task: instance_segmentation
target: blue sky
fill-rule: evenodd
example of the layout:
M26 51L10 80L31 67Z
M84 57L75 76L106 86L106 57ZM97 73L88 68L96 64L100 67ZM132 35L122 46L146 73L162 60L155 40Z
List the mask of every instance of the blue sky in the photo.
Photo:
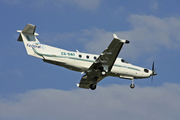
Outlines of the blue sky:
M90 120L95 119L102 119L107 120L112 119L119 120L119 118L131 120L149 120L153 119L176 120L179 118L180 107L179 103L180 99L180 76L179 72L180 68L179 64L180 58L180 6L179 8L180 1L176 0L130 0L126 1L118 0L44 0L1 0L0 3L0 40L1 38L0 50L0 120L34 120L65 119L69 120L74 119L86 119ZM68 70L61 67L45 63L40 59L28 56L25 50L23 43L16 41L19 35L15 30L21 30L29 23L36 25L36 32L39 33L38 39L42 43L61 48L73 51L77 49L81 52L85 52L99 54L107 47L113 38L112 34L116 33L119 38L128 39L131 43L124 46L119 56L125 59L132 64L151 69L154 60L158 75L154 77L154 81L151 85L151 78L139 80L135 80L136 89L132 90L129 87L132 81L111 77L107 77L98 84L98 88L94 91L81 89L76 87L82 76L80 73Z

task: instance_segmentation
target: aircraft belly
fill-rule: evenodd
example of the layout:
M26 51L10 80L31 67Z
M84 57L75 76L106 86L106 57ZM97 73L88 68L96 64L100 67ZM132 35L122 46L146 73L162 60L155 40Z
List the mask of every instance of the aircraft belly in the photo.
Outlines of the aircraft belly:
M134 77L138 77L142 76L140 71L136 69L132 69L131 67L121 67L113 66L112 70L111 71L110 76L117 76L115 77L119 76L118 77L121 75L130 76Z
M92 63L91 62L81 61L72 59L68 59L67 65L70 66L74 67L78 69L82 72L87 70L91 65Z
M60 60L56 57L54 57L42 56L45 60L54 61L60 62L64 62L64 60L62 61Z
M113 66L113 68L111 70L112 73L121 74L127 74L128 72L126 68Z

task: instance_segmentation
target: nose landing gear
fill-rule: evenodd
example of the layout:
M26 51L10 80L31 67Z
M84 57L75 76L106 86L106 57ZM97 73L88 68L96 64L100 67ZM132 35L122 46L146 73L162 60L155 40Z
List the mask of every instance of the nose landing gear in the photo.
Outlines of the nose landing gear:
M134 89L135 87L134 83L134 79L132 79L132 84L130 86L131 89Z
M132 83L130 86L131 89L134 89L135 87L134 83L133 85Z

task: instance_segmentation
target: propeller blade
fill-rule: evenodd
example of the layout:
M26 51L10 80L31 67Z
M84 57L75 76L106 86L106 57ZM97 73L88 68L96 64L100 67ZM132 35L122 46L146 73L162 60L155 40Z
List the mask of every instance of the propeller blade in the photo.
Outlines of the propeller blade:
M155 72L154 66L154 62L153 60L152 71L152 75L151 73L152 78L151 79L151 83L153 83L153 76L156 75Z
M151 84L153 84L153 75L151 78Z
M154 62L153 60L152 70L154 73Z

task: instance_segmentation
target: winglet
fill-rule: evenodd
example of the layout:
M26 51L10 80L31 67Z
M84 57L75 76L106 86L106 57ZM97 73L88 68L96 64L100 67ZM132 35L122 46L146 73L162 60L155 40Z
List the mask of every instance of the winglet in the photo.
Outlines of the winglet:
M119 40L123 43L128 43L126 44L131 43L127 40L119 39L116 34L113 34L114 39L118 39Z
M114 38L119 39L116 34L113 34Z

